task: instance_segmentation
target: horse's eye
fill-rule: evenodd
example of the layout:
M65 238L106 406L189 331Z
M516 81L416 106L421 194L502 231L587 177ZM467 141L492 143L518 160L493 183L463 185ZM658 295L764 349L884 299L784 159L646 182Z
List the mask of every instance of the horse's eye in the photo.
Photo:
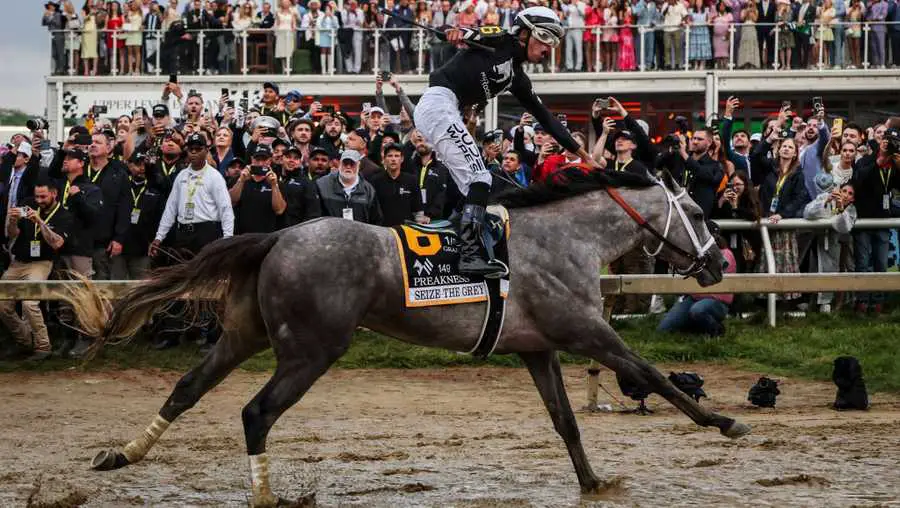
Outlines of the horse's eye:
M704 219L702 212L698 212L693 215L693 219L697 221L703 221Z

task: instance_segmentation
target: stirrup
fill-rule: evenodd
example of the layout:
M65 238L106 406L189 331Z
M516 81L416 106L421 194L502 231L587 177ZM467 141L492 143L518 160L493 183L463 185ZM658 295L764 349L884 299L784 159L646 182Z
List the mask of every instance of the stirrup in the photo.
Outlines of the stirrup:
M489 274L484 276L485 278L492 279L496 279L503 278L509 275L509 269L507 265L501 261L497 259L492 259L488 261L489 265L497 266L501 271L495 274Z

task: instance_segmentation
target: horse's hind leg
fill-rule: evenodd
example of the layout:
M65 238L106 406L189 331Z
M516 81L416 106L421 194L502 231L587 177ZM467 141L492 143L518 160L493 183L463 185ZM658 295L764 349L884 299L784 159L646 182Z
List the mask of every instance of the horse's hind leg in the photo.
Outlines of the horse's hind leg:
M242 416L250 465L252 496L249 506L256 508L275 506L280 502L270 488L266 448L266 439L271 428L283 413L297 402L308 390L348 348L352 338L352 331L338 336L341 337L328 345L322 334L293 333L287 324L282 324L273 337L278 365L273 376L261 390L243 409Z
M92 468L99 470L108 470L120 468L139 461L146 455L172 421L196 404L202 396L218 384L238 365L253 355L269 347L265 326L259 313L255 289L256 277L242 287L235 289L228 303L225 319L225 330L216 345L204 358L201 363L181 378L153 421L140 436L126 445L122 451L114 450L101 451L92 461Z
M699 404L676 387L651 364L629 349L611 327L603 321L593 319L589 341L575 345L569 344L568 351L595 359L608 368L623 375L638 384L646 387L663 397L679 409L699 425L717 427L723 435L733 438L740 437L750 432L750 426L710 411Z
M599 481L593 472L583 448L578 427L565 390L558 358L556 352L545 351L541 352L519 353L527 367L544 402L556 430L565 443L574 466L582 492L589 493L594 491L599 485Z

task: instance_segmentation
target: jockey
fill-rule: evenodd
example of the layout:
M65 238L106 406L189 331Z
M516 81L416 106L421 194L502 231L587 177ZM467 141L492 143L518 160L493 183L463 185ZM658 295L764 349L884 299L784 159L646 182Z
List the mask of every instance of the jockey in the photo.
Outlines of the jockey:
M568 131L549 111L534 92L530 80L521 67L524 62L542 63L560 42L564 32L559 17L547 7L531 7L519 12L509 32L497 26L483 26L479 28L449 28L444 34L449 43L456 44L474 41L493 48L493 52L473 46L459 52L441 68L431 73L428 86L415 108L414 119L416 126L433 146L450 172L461 193L466 197L460 227L461 246L459 269L462 274L489 277L501 277L509 270L501 263L484 259L482 254L481 235L492 178L481 157L478 147L465 127L461 113L466 107L479 105L483 107L488 101L508 89L525 109L566 149L593 164L593 159L572 137Z

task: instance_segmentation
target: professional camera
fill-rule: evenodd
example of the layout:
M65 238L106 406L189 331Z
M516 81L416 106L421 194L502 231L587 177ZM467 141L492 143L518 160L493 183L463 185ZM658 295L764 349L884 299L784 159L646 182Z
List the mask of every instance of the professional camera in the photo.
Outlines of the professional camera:
M888 142L887 151L887 155L892 155L900 153L900 129L899 129L893 127L888 129L884 133L884 139Z
M27 129L33 132L40 130L45 130L49 128L48 120L38 117L27 120L26 125Z

